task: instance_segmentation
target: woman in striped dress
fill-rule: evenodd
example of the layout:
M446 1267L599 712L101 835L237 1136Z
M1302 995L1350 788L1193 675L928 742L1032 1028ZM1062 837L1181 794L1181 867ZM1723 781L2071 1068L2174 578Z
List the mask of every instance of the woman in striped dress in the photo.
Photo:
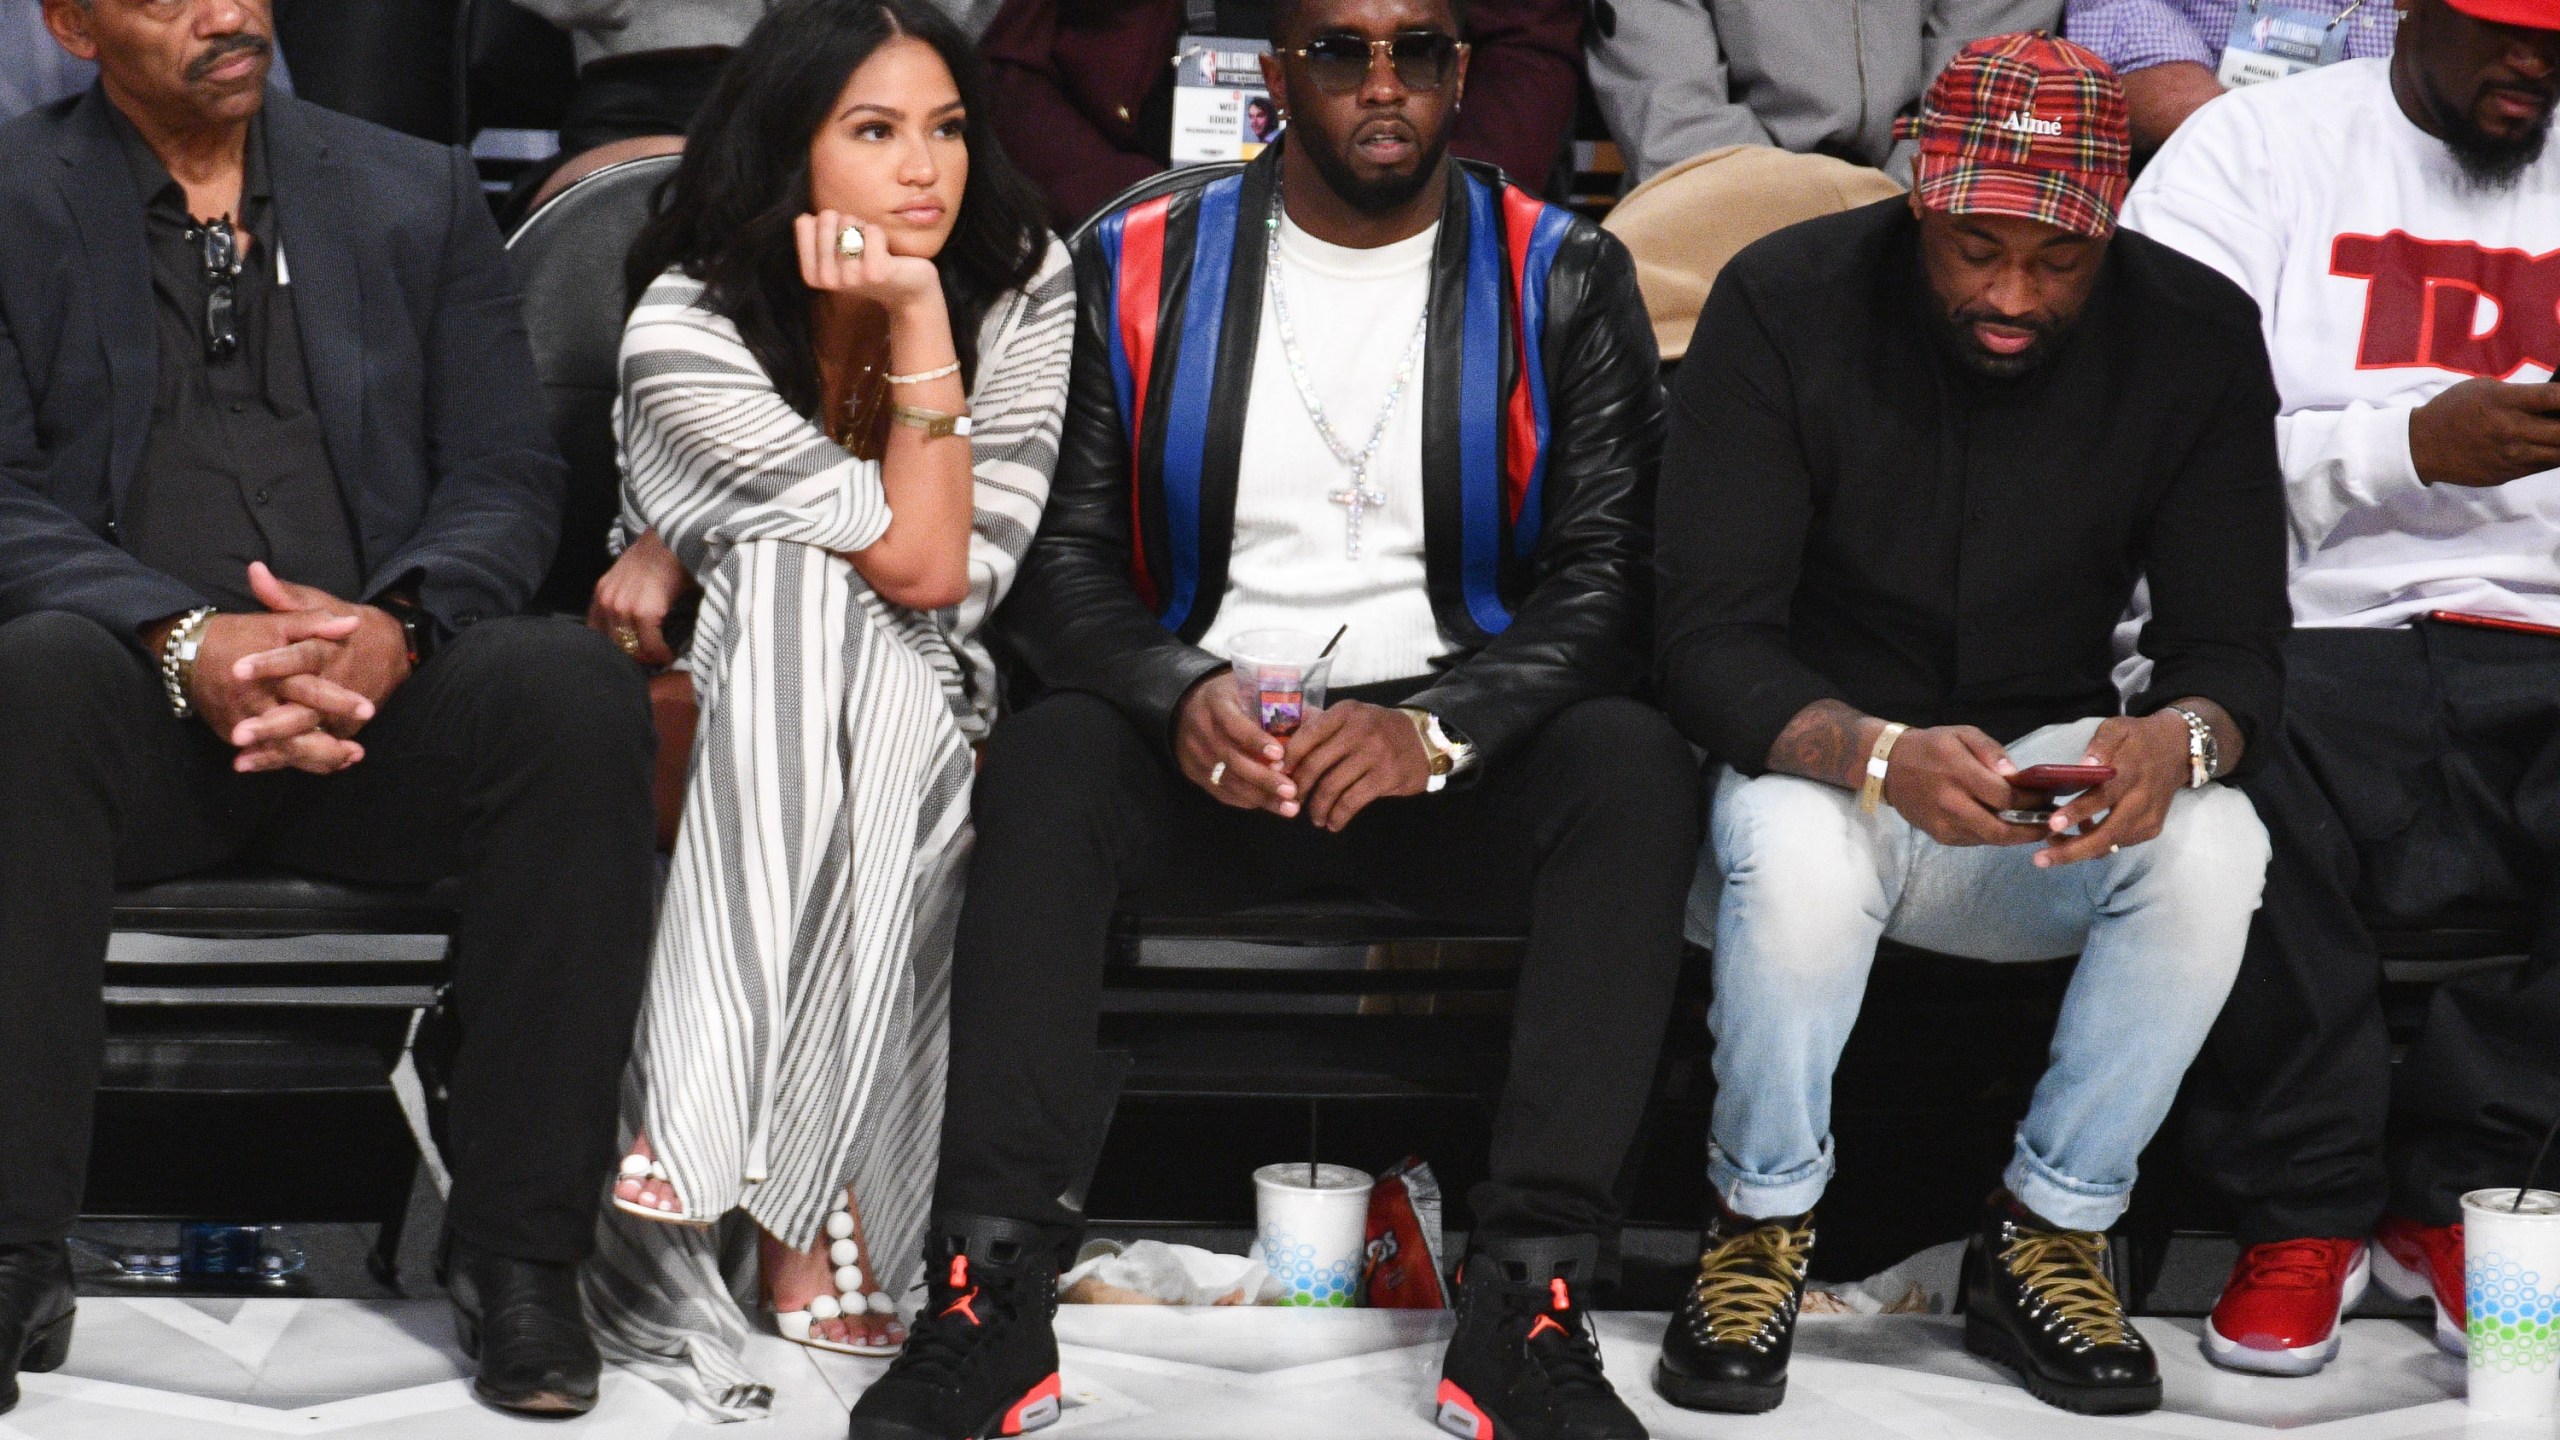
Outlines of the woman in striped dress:
M733 58L628 264L636 303L623 340L619 426L628 548L599 586L590 619L646 664L676 660L665 621L680 595L699 590L699 611L683 653L702 711L624 1109L631 1144L587 1284L609 1355L643 1368L715 1417L754 1415L770 1397L741 1366L747 1226L752 1221L763 1294L786 1337L825 1348L884 1354L902 1338L892 1300L912 1282L938 1145L949 951L965 850L972 742L993 718L997 681L978 629L1007 589L1045 503L1062 415L1075 305L1071 270L1031 191L989 136L973 52L949 22L919 0L788 0L760 23Z

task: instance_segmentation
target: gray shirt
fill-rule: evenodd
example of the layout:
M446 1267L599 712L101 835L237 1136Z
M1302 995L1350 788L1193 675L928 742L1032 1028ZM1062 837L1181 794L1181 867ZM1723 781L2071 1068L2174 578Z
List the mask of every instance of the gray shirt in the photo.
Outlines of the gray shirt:
M247 587L247 564L263 560L283 578L352 599L362 589L362 566L312 397L289 281L290 256L280 244L262 118L251 121L238 227L252 237L234 290L233 323L239 347L218 360L207 353L207 299L212 288L184 191L131 124L113 115L144 212L157 333L157 380L150 427L132 486L120 510L116 538L130 554L227 610L263 611Z
M1590 76L1600 109L1636 181L1709 149L1740 144L1765 145L1880 167L1907 186L1910 146L1893 141L1892 126L1962 46L1982 36L2038 29L2058 31L2062 0L1599 0L1586 33Z

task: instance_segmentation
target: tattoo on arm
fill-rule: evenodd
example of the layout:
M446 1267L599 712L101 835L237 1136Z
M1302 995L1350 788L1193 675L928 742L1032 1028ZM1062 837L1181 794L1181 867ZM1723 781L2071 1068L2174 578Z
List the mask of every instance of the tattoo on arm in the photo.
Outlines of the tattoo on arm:
M2191 711L2204 720L2214 736L2218 764L2217 775L2229 775L2238 765L2246 743L2244 733L2230 713L2216 702L2200 696L2188 696L2172 701L2173 705Z
M1854 791L1864 784L1867 756L1883 724L1842 701L1826 698L1809 704L1794 717L1771 747L1765 763L1768 770L1808 778Z

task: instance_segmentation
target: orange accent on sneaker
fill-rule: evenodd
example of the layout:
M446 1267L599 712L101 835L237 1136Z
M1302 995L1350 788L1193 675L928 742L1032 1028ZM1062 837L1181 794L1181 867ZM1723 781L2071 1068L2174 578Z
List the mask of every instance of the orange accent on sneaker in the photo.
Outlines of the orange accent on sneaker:
M1561 1335L1569 1332L1550 1315L1539 1315L1528 1334L1527 1339L1534 1341L1538 1336L1546 1331L1551 1330Z
M974 1311L974 1301L978 1292L976 1287L969 1282L967 1256L959 1255L954 1257L949 1277L950 1288L965 1290L957 1299L940 1313L944 1318L956 1313L965 1315L970 1324L976 1326L982 1324Z
M1435 1396L1438 1406L1434 1422L1444 1431L1471 1440L1495 1440L1495 1431L1491 1422L1465 1391L1445 1378L1440 1383Z
M1566 1281L1559 1277L1553 1277L1551 1281L1551 1294L1553 1308L1559 1312L1568 1311L1571 1307L1571 1301Z

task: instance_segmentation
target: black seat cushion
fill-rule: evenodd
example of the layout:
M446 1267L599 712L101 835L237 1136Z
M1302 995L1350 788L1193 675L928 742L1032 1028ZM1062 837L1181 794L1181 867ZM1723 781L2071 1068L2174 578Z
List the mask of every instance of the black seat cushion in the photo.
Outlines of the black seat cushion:
M232 865L152 884L119 888L114 898L115 929L188 935L373 934L449 934L454 928L464 888L458 877L419 887L367 886L298 875L267 867Z
M607 535L619 508L619 476L611 416L619 385L619 348L629 307L622 268L632 242L646 221L652 196L678 165L678 156L635 159L603 168L564 190L529 217L507 242L522 292L525 322L553 433L570 471L560 550L534 604L538 610L583 614L595 583L608 567Z

